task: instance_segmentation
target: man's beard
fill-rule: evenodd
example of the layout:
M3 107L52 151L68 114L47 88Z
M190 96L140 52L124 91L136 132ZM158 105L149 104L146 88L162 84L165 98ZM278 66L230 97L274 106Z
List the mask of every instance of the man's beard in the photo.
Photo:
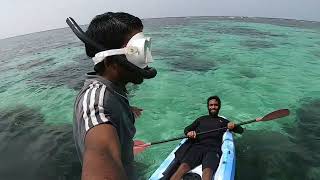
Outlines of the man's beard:
M207 111L209 111L209 115L214 117L218 116L219 110L212 112L209 110Z

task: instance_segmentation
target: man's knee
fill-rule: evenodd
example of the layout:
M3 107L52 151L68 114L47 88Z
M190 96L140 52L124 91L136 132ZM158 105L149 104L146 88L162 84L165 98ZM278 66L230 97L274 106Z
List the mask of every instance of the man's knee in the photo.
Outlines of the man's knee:
M182 163L180 166L181 170L183 170L185 173L185 171L189 171L190 170L190 166L186 163Z
M188 164L184 163L182 163L177 170L171 177L170 180L175 180L179 179L180 180L184 174L188 172L190 170L190 166Z
M205 168L203 171L203 177L206 178L211 178L213 174L213 170L210 168Z

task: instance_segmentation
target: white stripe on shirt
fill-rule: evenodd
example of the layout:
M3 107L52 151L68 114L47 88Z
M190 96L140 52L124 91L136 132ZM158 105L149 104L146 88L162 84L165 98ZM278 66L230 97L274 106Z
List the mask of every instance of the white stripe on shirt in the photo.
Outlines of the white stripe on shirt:
M93 126L97 125L98 123L97 119L95 114L96 114L94 105L95 103L95 96L97 88L99 88L99 84L95 84L95 87L93 89L91 93L90 100L89 108L90 112L90 116Z
M107 117L105 116L104 111L103 105L105 92L106 88L106 87L107 86L103 85L99 95L99 102L98 106L99 110L99 115L101 119L103 122L107 122L109 121Z
M90 88L85 91L87 92L85 92L82 105L83 109L83 118L85 122L85 128L87 132L89 129L89 124L88 120L89 122L89 117L87 115L87 99L89 91L92 89L92 85L90 85Z

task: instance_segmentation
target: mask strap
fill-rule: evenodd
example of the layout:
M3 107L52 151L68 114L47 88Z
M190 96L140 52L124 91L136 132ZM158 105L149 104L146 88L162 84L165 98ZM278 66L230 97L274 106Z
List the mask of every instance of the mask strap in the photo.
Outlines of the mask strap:
M126 47L119 49L115 49L103 51L96 54L95 57L92 58L94 62L94 64L96 64L103 61L105 57L117 55L123 55L121 54L129 55L133 54L138 53L138 49L136 47L128 46L130 47Z
M105 57L111 56L118 55L126 54L127 50L126 48L122 48L120 49L116 49L103 51L96 54L95 57L92 58L95 65L96 64L97 64L101 62L105 59Z

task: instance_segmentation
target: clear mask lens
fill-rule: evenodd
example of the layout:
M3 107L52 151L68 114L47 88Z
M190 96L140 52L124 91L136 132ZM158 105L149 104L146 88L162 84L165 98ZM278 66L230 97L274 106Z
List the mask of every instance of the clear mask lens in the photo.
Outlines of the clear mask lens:
M151 50L151 38L147 38L145 41L144 50L145 63L149 63L153 61L152 59Z

